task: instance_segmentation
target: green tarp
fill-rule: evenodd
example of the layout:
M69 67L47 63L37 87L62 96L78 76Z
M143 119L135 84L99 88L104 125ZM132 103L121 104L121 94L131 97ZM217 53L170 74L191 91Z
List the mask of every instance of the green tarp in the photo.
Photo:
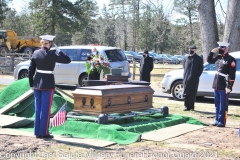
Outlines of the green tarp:
M96 122L92 122L84 120L79 120L71 118L68 118L64 125L59 126L49 129L54 134L59 134L57 135L65 134L70 135L74 137L89 138L105 140L113 141L119 144L129 144L137 141L142 133L183 123L187 123L199 125L206 125L199 121L190 117L179 115L170 115L164 116L158 113L154 113L156 114L143 116L134 117L127 119L117 119L116 121L112 121L107 124L99 124ZM6 88L0 93L0 108L9 103L25 92L30 89L28 84L28 80L26 77L25 79L19 80L10 85ZM10 115L13 115L21 117L34 118L34 97L32 96L27 99L21 103L17 105L7 113ZM53 105L51 111L52 116L59 110L66 100L57 92L54 95ZM24 128L20 128L23 130L33 131L33 122ZM72 111L73 107L73 103L68 101L68 106L67 112Z
M30 89L29 84L28 78L26 78L16 81L13 82L13 83L2 90L0 96L0 109L2 108L13 101L14 100ZM15 115L16 116L30 118L34 117L34 110L35 112L34 103L34 95L33 95L28 98L15 106L5 114L11 115ZM57 112L62 106L66 101L61 95L61 94L56 91L55 92L54 97L52 103L51 114L52 116L56 114ZM67 110L68 112L72 110L73 110L73 102L67 101Z

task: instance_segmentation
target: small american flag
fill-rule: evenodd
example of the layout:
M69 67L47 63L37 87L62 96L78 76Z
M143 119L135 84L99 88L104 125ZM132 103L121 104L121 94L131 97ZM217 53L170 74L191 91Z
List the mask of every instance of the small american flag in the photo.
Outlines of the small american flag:
M53 127L61 125L65 123L66 117L66 103L64 103L64 104L53 118L52 121L52 125Z

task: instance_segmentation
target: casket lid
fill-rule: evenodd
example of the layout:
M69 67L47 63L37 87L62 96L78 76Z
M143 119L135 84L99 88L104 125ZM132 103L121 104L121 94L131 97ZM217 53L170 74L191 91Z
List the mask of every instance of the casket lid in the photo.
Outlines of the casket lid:
M94 86L80 87L76 89L76 90L72 92L73 94L88 95L105 96L103 95L110 96L122 94L128 94L145 93L154 93L154 91L150 86L142 85L133 85L127 84L125 85L112 85Z

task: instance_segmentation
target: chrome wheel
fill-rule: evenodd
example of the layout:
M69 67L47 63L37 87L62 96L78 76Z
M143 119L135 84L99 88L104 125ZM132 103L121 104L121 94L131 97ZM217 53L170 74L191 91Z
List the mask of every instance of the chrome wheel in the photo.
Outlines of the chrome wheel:
M82 81L87 80L88 80L88 76L89 75L85 74L81 76L79 80L79 85L82 87L86 86L84 82Z
M26 70L24 70L20 72L19 77L18 79L22 79L28 77L28 71Z
M176 100L180 100L178 101L183 100L184 100L183 94L184 88L183 90L183 85L182 81L179 81L175 83L172 88L172 92L173 98Z

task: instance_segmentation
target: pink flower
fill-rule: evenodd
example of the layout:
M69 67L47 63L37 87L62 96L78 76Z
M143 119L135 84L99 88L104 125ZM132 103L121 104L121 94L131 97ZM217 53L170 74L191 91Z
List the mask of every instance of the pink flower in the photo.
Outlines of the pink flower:
M108 66L108 63L106 62L104 62L104 66Z

